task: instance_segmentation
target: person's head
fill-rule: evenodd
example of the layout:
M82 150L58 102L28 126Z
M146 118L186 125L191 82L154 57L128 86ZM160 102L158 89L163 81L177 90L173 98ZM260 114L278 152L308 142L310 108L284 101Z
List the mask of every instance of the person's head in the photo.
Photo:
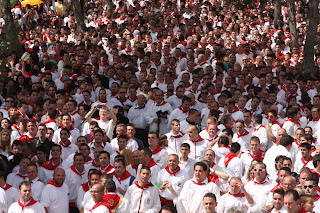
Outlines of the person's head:
M319 167L320 165L320 154L317 154L313 156L313 160L312 161L315 168Z
M201 183L202 182L206 179L208 173L208 169L207 165L203 162L197 162L196 164L195 162L194 169L194 176L197 182Z
M253 116L253 124L258 125L262 124L262 115L260 114L256 114L254 115Z
M102 174L101 173L101 172L95 169L91 169L90 171L89 169L88 176L89 178L88 179L89 185L92 186L95 184L100 183L100 179Z
M174 206L170 205L165 205L163 206L162 207L160 213L177 213L177 211Z
M99 203L98 202L103 200L104 194L104 187L103 185L98 183L99 184L95 184L91 187L90 191L92 196L92 200L93 199L95 203Z
M125 173L126 172L125 161L122 159L118 159L114 161L114 163L115 173L118 175L116 176L122 177Z
M74 156L73 161L75 168L79 170L84 168L85 160L85 156L81 153L76 153Z
M178 167L179 163L179 159L178 155L174 154L170 154L168 157L168 166L171 171L176 171Z
M230 152L234 153L238 155L240 152L240 144L236 142L235 142L233 143L232 143L230 148Z
M282 167L282 169L281 167L278 173L278 177L281 184L282 183L284 178L287 176L291 175L291 171L290 168L286 167Z
M311 196L315 196L317 195L318 187L319 189L318 184L318 179L316 179L312 177L308 177L305 181L303 187L305 193L308 194L313 195Z
M259 151L260 147L260 141L259 137L255 136L253 136L250 140L250 148L253 153L257 153Z
M194 125L193 125L189 127L188 130L188 135L190 139L194 141L198 139L199 137L199 132L198 128Z
M24 181L19 184L19 194L20 192L21 201L23 201L25 203L31 199L31 183L28 181Z
M214 162L215 158L215 154L213 150L209 149L205 151L204 155L204 159L209 161L210 163L210 165Z
M189 156L187 155L191 152L190 149L190 145L187 143L182 143L180 149L181 156Z
M110 178L111 179L107 179L104 183L105 190L105 194L110 193L116 192L116 185L114 181Z
M300 185L303 186L304 186L305 182L307 178L312 177L312 173L310 169L308 167L304 167L300 170L299 181Z
M257 181L260 182L264 181L266 177L267 173L266 169L266 165L263 163L259 163L261 162L257 163L254 167L254 175Z
M279 188L275 190L274 190L272 199L272 203L275 209L275 210L279 210L283 207L284 203L284 190L280 188Z
M241 179L237 177L232 177L230 180L229 184L230 186L230 192L235 195L239 194L241 191L240 185L241 181Z
M60 135L61 142L65 143L69 140L70 134L70 132L67 128L63 128L62 130L61 128Z
M147 164L151 161L152 155L152 151L148 148L147 147L145 148L144 149L140 151L140 155L139 157L140 163L144 165L149 165Z
M99 162L102 168L104 168L108 166L110 162L110 154L106 151L101 151L99 154Z
M151 179L151 171L149 167L145 166L143 166L140 171L139 175L140 179L140 182L144 185L148 184L149 182L150 177Z
M309 194L302 194L300 197L300 203L301 207L303 207L306 211L307 212L313 212L314 206L315 208L314 200L313 196Z
M283 135L281 139L280 140L280 145L284 146L289 151L291 150L292 142L293 144L294 140L290 135Z
M284 205L288 213L297 213L299 211L300 207L299 208L300 202L299 195L297 191L293 189L290 189L284 193Z
M311 144L307 143L302 143L300 147L301 147L301 154L304 159L309 159L311 156Z
M102 129L98 128L95 130L94 129L93 137L95 141L96 144L101 144L103 141L104 131L103 133Z
M286 191L290 189L294 189L296 186L296 182L295 178L291 175L287 175L289 176L284 177L282 183L283 189Z
M178 133L180 130L180 121L177 119L173 119L171 122L171 128L174 133Z
M31 181L35 179L38 175L38 169L36 164L31 163L31 165L30 163L27 167L27 173L29 181Z
M55 170L53 174L53 179L57 185L62 186L65 180L66 175L64 169L60 168L59 168L55 169Z
M207 213L211 213L215 212L215 209L217 205L216 196L212 193L208 193L204 195L203 202L204 208Z
M152 132L152 131L148 133L148 142L149 146L154 148L158 145L159 141L159 136L157 132Z
M128 135L119 135L118 140L119 151L120 151L126 148L127 144L127 139L128 141L127 136Z

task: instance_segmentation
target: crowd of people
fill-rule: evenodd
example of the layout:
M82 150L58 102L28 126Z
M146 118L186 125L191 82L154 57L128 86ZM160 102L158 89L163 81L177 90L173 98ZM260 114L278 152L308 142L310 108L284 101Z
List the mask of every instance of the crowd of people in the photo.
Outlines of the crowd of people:
M203 1L190 0L166 1L129 0L123 1L113 0L114 10L109 10L105 1L80 1L81 11L74 11L71 1L57 2L46 0L42 4L33 6L16 3L12 9L13 19L22 29L18 36L21 43L19 50L0 55L1 70L0 75L0 129L0 212L73 213L145 212L150 213L244 213L288 213L320 212L320 80L319 71L320 35L316 35L314 72L305 75L303 68L303 57L308 21L308 1L298 0L295 4L298 45L293 45L288 22L289 15L286 3L282 2L280 19L274 20L274 6L268 2L252 3L244 10L238 10L236 5L217 0ZM6 23L0 17L0 38L4 35ZM77 21L79 14L84 13L85 30ZM63 3L65 11L60 10Z

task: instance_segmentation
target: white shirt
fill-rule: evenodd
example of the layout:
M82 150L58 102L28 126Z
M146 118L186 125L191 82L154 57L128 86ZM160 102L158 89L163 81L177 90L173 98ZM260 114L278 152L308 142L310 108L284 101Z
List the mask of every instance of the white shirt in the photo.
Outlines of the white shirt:
M110 212L108 208L104 205L101 205L92 210L91 210L96 203L95 200L94 202L92 198L91 198L84 208L84 213L108 213Z
M170 154L175 154L179 155L180 150L181 146L182 143L188 139L188 135L184 134L185 133L180 132L176 135L173 134L171 130L170 132L166 134L168 142L168 146L166 150L170 156Z
M253 159L252 155L253 157L253 155L250 149L249 151L242 153L240 159L242 161L244 168L244 173L245 175L250 166ZM263 159L265 155L265 152L261 150L259 151L262 152Z
M209 142L205 140L200 137L199 137L197 141L198 142L194 142L189 139L183 143L188 143L190 146L190 151L189 157L194 159L198 161L202 161L204 158L204 153L206 149L209 145Z
M255 127L253 132L252 135L253 136L257 136L259 138L261 147L261 150L266 151L268 147L268 143L269 139L268 137L267 130L261 125L259 125Z
M134 182L135 178L134 176L133 176L129 173L131 175L125 178L119 178L115 173L112 177L112 180L115 182L117 189L118 187L124 190L125 191L127 191L130 185Z
M127 191L124 197L125 198L129 201L130 208L130 212L133 213L140 212L157 213L159 212L161 208L160 199L158 193L158 189L154 186L152 186L143 190L140 188L138 188L136 184L132 184Z
M182 160L179 161L179 166L181 169L181 170L185 171L185 172L187 176L186 175L186 180L188 180L192 178L193 178L194 174L194 165L197 161L196 160L192 158L187 158L189 159L185 162L180 161Z
M77 129L72 129L74 130L70 130L70 135L69 140L72 144L76 144L77 139L80 135L80 131ZM60 136L60 134L61 128L57 130L57 132L56 130L52 139L53 142L57 144L58 143L61 141Z
M127 140L127 144L126 149L130 149L133 152L137 150L138 150L138 144L133 138L129 138L129 140ZM110 144L112 148L113 152L119 151L118 139L117 137L113 139L112 139Z
M47 183L51 180L53 176L54 170L49 170L41 166L39 168L39 173L38 177L46 184ZM66 171L71 166L69 162L65 161L61 161L63 162L56 168L61 168L65 170Z
M233 135L232 142L236 142L240 144L241 148L241 152L245 152L249 150L250 148L250 142L252 135L251 133L246 130L245 131L243 134L241 134L238 132L237 132Z
M267 178L266 178L263 184L260 184L256 183L255 179L250 181L245 185L245 189L252 197L255 202L255 204L254 206L249 208L248 211L255 212L265 212L266 210L266 206L267 198L269 193L272 188L271 180L270 180Z
M165 149L161 149L161 150L157 152L153 151L152 152L152 157L157 164L161 169L167 166L168 156L168 154L166 150ZM158 148L160 148L159 146Z
M155 184L157 179L157 176L160 170L161 170L159 166L156 164L152 166L151 167L149 162L149 165L146 165L150 168L151 172L151 178L148 180L153 184ZM140 173L140 171L143 165L141 164L140 163L137 170L137 174L141 174ZM141 180L140 179L139 175L137 175L135 181Z
M19 202L16 202L12 204L8 210L8 213L16 213L20 212L27 213L45 213L45 210L43 206L38 202L37 202L30 206L25 206L22 211L22 207L17 203Z
M68 145L67 146L61 142L58 144L62 147L62 151L61 158L64 160L66 160L70 155L76 153L74 152L78 151L78 146L74 144L71 143Z
M167 100L167 102L172 106L172 110L173 108L174 110L180 106L182 105L182 98L177 97L179 96L174 95L170 96Z
M192 212L199 212L203 210L204 210L203 203L203 198L205 194L210 192L216 195L216 198L218 202L220 198L220 190L215 183L212 182L208 183L208 179L207 178L200 184L204 184L202 185L198 185L196 180L195 179L189 180L186 181L182 190L180 194L179 199L181 199L184 206L186 210L188 210Z
M167 167L164 169L160 170L160 171L158 174L157 180L157 184L161 185L164 181L169 181L177 194L179 196L184 184L187 179L187 174L179 167L177 168L178 172L171 174L166 170L168 169L171 173L172 171ZM159 191L160 196L168 200L173 200L173 198L169 190L165 189Z
M18 189L19 188L19 184L23 181L28 181L28 176L26 175L21 175L18 170L18 172L14 173L10 173L7 177L7 181L6 182L12 186Z
M69 192L67 184L64 183L61 187L56 187L50 184L47 184L44 188L42 192L41 199L41 204L48 209L48 212L53 213L68 213L69 209L69 199L68 194Z
M31 190L32 196L36 201L40 201L41 197L42 189L43 191L44 186L43 182L37 177L33 180L28 182L32 183L31 184Z
M73 169L69 168L70 169L66 170L66 179L65 179L67 186L68 184L69 192L69 201L75 203L77 202L77 199L78 191L82 184L86 183L88 180L87 175L88 177L88 172L84 167L84 170L81 174L75 167L73 171Z
M185 120L188 116L189 109L188 111L183 111L181 107L181 106L173 110L169 117L168 122L168 128L171 128L171 122L173 119L177 119L177 120L181 121Z
M310 161L304 161L304 159L302 157L297 159L296 160L294 166L294 173L295 171L298 175L299 174L301 169L304 167L308 167L310 169L314 169L314 166L312 161L313 159L312 155L310 159L308 160Z
M3 188L5 191L6 202L5 205L2 205L2 210L5 212L7 212L8 208L15 202L20 199L20 195L17 189L8 184L5 184L3 187ZM3 191L0 191L0 199L1 197L1 192Z
M237 157L234 157L233 159L229 161L229 163L225 167L224 159L220 160L219 164L218 164L222 169L223 167L224 172L228 173L230 176L231 177L237 177L241 178L243 175L244 170L243 168L243 164L241 160Z
M295 134L296 130L301 126L299 126L291 121L287 120L285 120L282 125L282 128L286 130L287 134L291 136L295 136Z
M141 129L145 129L148 125L148 124L145 117L145 113L146 113L148 109L146 105L140 108L136 105L134 106L132 106L128 112L128 116L129 122L133 124L135 128Z
M233 195L229 192L228 192L221 196L222 197L218 200L218 204L216 208L217 209L217 213L226 213L228 209L232 207L233 206L237 206L241 207L244 211L245 212L247 212L248 206L251 206L248 202L244 194L240 197L237 197Z

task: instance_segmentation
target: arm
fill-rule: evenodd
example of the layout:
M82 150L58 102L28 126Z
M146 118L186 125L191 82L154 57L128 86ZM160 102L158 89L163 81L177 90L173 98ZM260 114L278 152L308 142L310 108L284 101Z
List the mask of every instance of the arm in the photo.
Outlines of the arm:
M226 173L221 171L213 170L215 169L210 168L210 174L214 174L219 176L221 178L226 181L228 180L230 176Z
M112 125L115 126L117 122L117 119L116 114L118 111L118 109L116 109L110 110L110 107L109 109L105 103L103 106L105 105L108 109L107 110L109 113L112 120Z
M267 127L265 127L267 131L268 136L272 141L272 142L276 143L276 141L277 143L276 138L273 134L271 130L271 127L269 123L268 125L265 126Z
M92 120L92 116L97 109L99 104L98 102L97 104L93 105L90 111L86 114L85 118L89 124Z
M206 150L210 149L220 140L220 136L216 138L206 149Z
M249 204L254 204L254 201L251 195L245 190L244 185L241 181L240 179L238 182L238 184L240 187L243 193L244 193L247 200Z
M47 208L45 206L44 208L46 213L49 213Z

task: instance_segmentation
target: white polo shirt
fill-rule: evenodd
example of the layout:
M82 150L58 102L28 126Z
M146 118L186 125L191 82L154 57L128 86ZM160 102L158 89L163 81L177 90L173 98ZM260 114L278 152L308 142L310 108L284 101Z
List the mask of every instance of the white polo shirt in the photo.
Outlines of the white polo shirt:
M41 204L48 209L48 212L53 213L68 213L69 211L69 199L68 194L69 192L67 184L64 183L61 187L57 187L49 183L52 181L49 181L47 185L44 188L42 192L41 199Z

